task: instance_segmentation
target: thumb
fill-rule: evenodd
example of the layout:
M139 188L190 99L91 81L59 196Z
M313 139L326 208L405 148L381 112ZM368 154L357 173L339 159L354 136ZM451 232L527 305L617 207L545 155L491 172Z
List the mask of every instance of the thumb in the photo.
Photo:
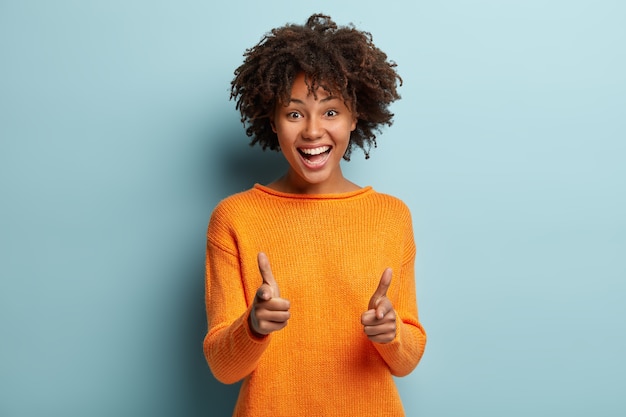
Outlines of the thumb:
M375 309L378 305L380 299L386 296L387 291L391 283L392 277L392 268L386 268L383 272L377 288L369 302L368 309Z
M270 265L269 260L266 254L261 251L258 255L257 260L260 273L263 281L262 285L257 293L257 297L265 294L265 287L269 287L270 291L269 298L276 297L280 297L279 289L277 284L274 278ZM268 299L266 296L261 298Z

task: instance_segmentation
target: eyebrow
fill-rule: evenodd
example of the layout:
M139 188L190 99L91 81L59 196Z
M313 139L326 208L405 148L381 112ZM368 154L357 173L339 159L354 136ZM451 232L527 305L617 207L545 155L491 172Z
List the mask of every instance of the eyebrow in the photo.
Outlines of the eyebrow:
M327 96L327 97L320 100L318 101L321 103L323 103L338 99L340 98L336 96ZM290 98L288 104L292 103L303 104L305 103L302 100L294 98Z

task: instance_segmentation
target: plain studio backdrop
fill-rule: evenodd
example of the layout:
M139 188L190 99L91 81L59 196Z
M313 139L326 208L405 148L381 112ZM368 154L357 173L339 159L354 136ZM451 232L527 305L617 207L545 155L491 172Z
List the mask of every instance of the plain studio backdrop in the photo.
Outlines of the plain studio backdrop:
M353 181L402 198L412 210L418 249L416 278L421 318L430 338L422 362L410 376L397 380L408 416L626 416L625 311L626 263L626 4L619 0L386 1L297 2L289 1L69 1L1 0L0 15L0 415L4 417L65 416L229 416L239 387L222 385L213 378L201 354L206 325L203 301L205 233L210 213L217 202L228 195L275 178L286 168L280 155L250 148L229 93L229 83L245 52L271 28L288 22L303 23L312 12L327 12L340 24L352 23L373 34L375 42L396 62L404 81L401 100L393 105L395 124L383 131L369 161L357 151L343 169Z

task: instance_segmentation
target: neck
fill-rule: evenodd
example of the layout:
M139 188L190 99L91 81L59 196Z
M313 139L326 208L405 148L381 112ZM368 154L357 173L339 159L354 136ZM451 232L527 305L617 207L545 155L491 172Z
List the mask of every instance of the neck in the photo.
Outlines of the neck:
M342 176L336 180L331 182L326 181L326 182L320 184L308 183L304 181L297 181L289 172L275 181L267 185L269 187L277 191L294 194L335 194L355 191L361 188L361 187L353 183Z

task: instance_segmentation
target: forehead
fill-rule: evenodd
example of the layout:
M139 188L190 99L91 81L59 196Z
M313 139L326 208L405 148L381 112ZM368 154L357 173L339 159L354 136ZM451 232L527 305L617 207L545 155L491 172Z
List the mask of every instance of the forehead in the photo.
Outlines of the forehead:
M315 100L320 100L337 99L341 98L341 94L335 94L336 89L330 88L328 84L323 81L315 80L312 77L308 76L303 73L299 73L295 77L288 95L289 95L288 100L310 98L312 95Z

